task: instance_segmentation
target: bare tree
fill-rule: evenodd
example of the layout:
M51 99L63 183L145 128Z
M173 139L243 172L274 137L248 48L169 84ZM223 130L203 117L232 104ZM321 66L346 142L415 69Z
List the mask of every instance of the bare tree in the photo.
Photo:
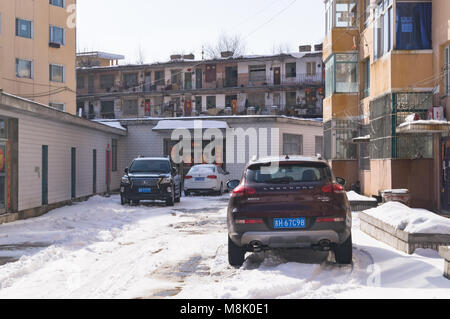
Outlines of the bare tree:
M136 64L141 65L145 64L145 53L144 49L143 49L141 44L140 44L137 50Z
M291 49L290 45L286 42L284 43L273 44L272 49L272 54L286 54L290 52L292 52Z
M236 34L230 36L225 33L221 33L218 38L216 44L206 44L203 49L206 58L211 59L220 58L222 52L231 52L233 57L241 56L245 54L246 48L244 40L241 36Z

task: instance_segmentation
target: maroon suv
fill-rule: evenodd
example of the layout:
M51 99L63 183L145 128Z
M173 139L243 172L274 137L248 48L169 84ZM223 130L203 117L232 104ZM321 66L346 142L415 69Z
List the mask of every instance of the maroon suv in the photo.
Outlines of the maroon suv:
M228 251L230 265L239 267L243 264L246 252L257 252L279 248L312 248L323 251L334 250L336 262L340 264L352 264L352 245L351 228L352 220L350 206L343 186L337 183L328 164L324 161L315 158L291 157L279 158L267 158L251 162L247 165L241 181L229 181L229 187L234 189L229 203L227 220L229 237Z

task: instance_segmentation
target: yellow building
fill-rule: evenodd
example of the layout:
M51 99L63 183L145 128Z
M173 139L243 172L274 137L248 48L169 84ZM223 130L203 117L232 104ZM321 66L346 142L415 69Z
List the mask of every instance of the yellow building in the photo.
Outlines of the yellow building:
M324 102L324 133L325 155L331 162L335 175L345 177L350 185L360 181L363 194L370 196L379 196L383 190L405 188L410 190L412 206L438 210L450 205L450 199L443 183L443 169L441 164L443 135L442 129L415 126L405 129L403 124L408 115L415 114L425 121L434 107L444 107L445 113L450 119L450 105L448 101L448 73L450 34L450 0L424 0L416 1L394 0L325 0L326 12L326 36L323 49L326 72L326 96Z
M5 92L20 96L73 114L76 112L76 86L75 63L76 41L75 10L76 0L1 0L0 5L0 88Z

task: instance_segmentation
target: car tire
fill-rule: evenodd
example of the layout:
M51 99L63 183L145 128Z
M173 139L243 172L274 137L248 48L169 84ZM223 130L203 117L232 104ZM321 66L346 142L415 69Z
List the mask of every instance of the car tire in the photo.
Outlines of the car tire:
M217 195L222 196L223 194L223 185L222 183L218 192L217 190Z
M179 193L178 197L175 198L175 203L180 203L182 194L181 187L181 186L180 184Z
M133 200L132 203L133 206L138 206L140 203L140 201L138 200Z
M121 200L121 205L124 205L129 204L129 200L127 199L122 195L120 196Z
M170 194L172 194L170 198L166 199L166 206L174 206L175 200L175 191L173 187L172 189L172 193Z
M191 196L191 193L189 191L185 191L185 196L187 197Z
M245 252L243 248L238 246L228 237L228 256L229 264L234 267L240 267L243 265L245 258Z
M343 243L339 245L340 244L336 244L333 249L335 255L336 263L339 264L351 264L352 262L352 254L353 250L352 243L352 236L350 235L347 240Z

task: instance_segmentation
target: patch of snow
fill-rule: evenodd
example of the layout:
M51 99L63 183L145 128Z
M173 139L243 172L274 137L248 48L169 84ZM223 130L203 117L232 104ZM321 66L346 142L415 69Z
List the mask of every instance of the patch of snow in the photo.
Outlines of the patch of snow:
M450 219L443 217L424 209L414 209L398 202L389 202L377 207L363 212L382 221L392 226L397 229L410 233L441 234L450 234Z
M116 128L121 130L126 131L126 129L119 123L121 122L115 121L97 121L93 120L96 122L101 124L106 125L110 127Z
M440 125L438 124L445 125L450 123L448 121L434 120L416 120L418 121L411 120L407 118L407 120L398 127L403 127L412 124L427 125Z
M347 192L347 196L349 201L378 201L374 198L372 198L364 196L359 194L354 191L349 191L351 192Z

